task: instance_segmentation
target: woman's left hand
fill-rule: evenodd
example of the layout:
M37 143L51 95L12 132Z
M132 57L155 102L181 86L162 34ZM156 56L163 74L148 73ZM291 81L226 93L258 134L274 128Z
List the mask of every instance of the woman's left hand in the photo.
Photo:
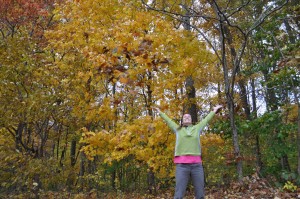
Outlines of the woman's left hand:
M213 109L214 112L217 113L224 107L221 105L216 105Z

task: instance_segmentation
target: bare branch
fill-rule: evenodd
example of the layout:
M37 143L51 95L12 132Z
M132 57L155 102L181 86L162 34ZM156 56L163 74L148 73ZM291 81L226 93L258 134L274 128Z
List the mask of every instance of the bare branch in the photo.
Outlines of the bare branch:
M174 13L164 10L154 8L150 6L143 0L141 0L142 3L150 10L152 10L161 13L174 19L183 23L185 23L187 22L183 20L184 17L188 17L188 15L178 14L180 13ZM217 50L210 40L208 38L203 31L200 30L197 26L190 24L189 24L194 30L200 34L213 50L218 59L221 61L221 58ZM200 16L204 18L204 19L208 19L208 18L212 19L217 20L217 19L210 17L202 15L192 15L192 17L200 17ZM191 17L190 15L189 17Z
M248 35L255 29L263 23L265 19L273 13L279 10L289 2L289 0L286 0L282 5L277 7L272 10L272 8L271 7L267 8L267 10L265 12L261 13L261 14L257 20L257 21L254 22L252 26L248 31L246 34L247 35Z
M225 12L222 12L217 3L215 0L213 0L213 2L215 6L218 11L218 14L223 16L221 17L220 21L221 20L227 21L225 22L230 26L235 28L239 30L240 32L244 37L245 39L245 34L243 30L237 25L232 24L228 19L229 17L233 15L234 14L232 14L227 17L224 13ZM238 9L236 12L237 12L243 8L241 7L245 7L249 2L248 3L244 5L244 4L240 7Z

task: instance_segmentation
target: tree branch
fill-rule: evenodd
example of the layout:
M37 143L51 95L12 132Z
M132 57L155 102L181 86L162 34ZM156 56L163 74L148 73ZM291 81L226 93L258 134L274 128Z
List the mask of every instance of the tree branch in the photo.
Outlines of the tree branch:
M150 10L152 10L161 13L174 19L183 23L187 23L182 19L185 17L187 17L187 15L179 14L180 13L175 13L164 10L154 8L150 6L143 0L140 1ZM197 27L195 25L189 24L194 30L200 34L213 50L218 59L221 61L221 58L216 48L215 47L208 38L203 31L202 31ZM210 17L202 15L192 15L188 17L201 17L205 19L212 19L217 20L217 19Z
M277 7L272 10L271 7L268 7L265 12L261 13L261 14L257 20L258 21L255 21L246 34L247 35L248 35L255 29L259 26L265 21L266 17L270 16L271 14L279 10L289 2L289 0L286 0L282 5Z

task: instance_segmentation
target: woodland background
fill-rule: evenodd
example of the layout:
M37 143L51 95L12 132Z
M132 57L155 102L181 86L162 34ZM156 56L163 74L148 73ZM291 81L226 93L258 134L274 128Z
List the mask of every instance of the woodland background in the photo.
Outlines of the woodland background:
M190 113L195 123L201 120L215 104L223 104L224 108L209 124L201 137L208 198L299 198L300 174L300 80L299 21L300 8L298 0L248 0L180 0L121 0L0 0L0 188L0 198L171 198L174 190L174 165L172 161L175 136L151 108L158 107L179 123L184 113ZM188 193L193 191L189 186Z

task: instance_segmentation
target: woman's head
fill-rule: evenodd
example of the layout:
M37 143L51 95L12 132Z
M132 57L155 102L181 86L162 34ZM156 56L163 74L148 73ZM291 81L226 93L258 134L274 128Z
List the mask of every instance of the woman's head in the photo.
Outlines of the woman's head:
M184 114L182 120L182 124L183 126L187 126L192 124L192 119L190 114Z

